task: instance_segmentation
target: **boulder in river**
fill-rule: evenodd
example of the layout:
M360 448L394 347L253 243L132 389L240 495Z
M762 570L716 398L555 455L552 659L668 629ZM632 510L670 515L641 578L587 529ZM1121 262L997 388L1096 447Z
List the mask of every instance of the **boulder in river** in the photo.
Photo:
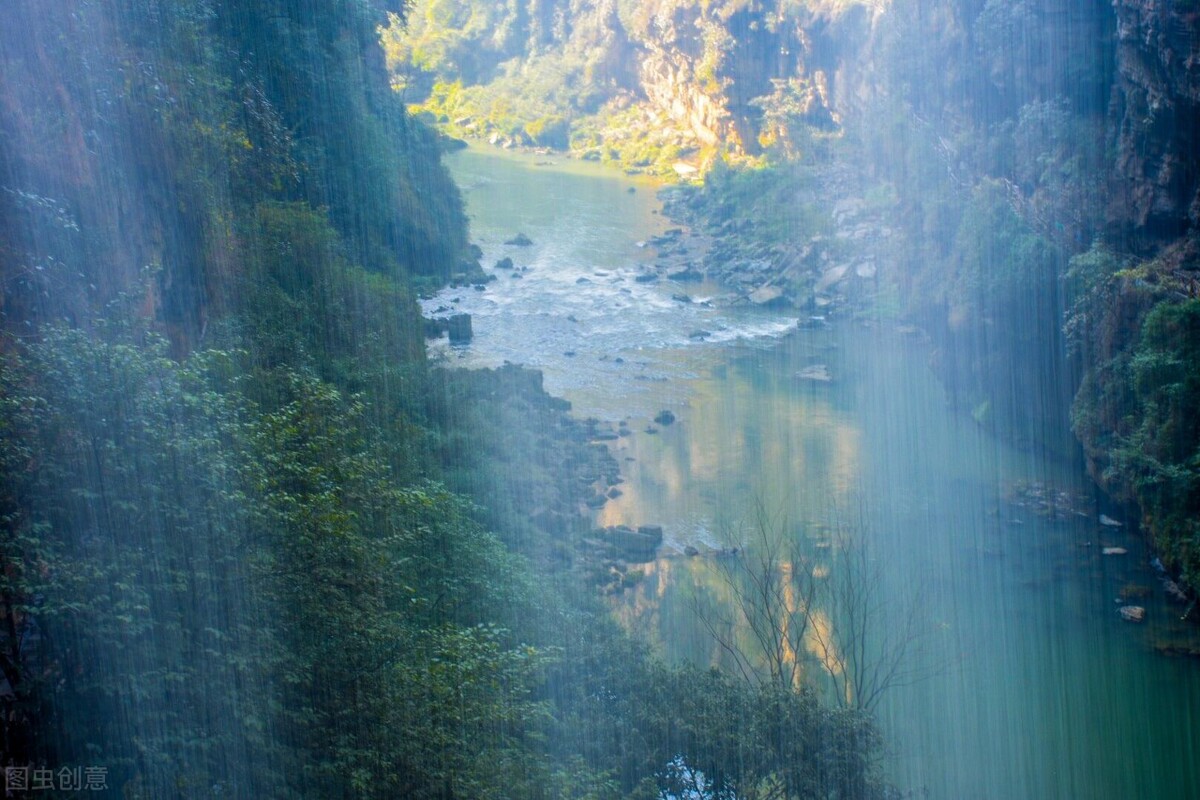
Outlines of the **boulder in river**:
M1100 524L1107 527L1122 527L1122 523L1104 514L1099 514L1099 520Z
M524 247L531 246L533 243L529 237L523 233L519 233L510 239L509 239L504 242L505 245L518 246Z
M473 335L471 317L468 313L451 315L447 320L447 330L451 344L464 344L470 341Z
M780 304L784 302L784 292L782 287L770 285L760 287L749 294L748 298L750 302L756 305L765 306Z
M642 534L654 537L659 544L661 544L663 537L663 529L661 525L643 525L638 526L637 531Z
M424 334L426 338L438 338L447 330L446 318L427 318L423 319Z
M830 268L824 272L814 287L814 292L823 292L840 282L846 275L850 267L850 264L842 264Z
M593 535L611 545L623 560L633 563L646 562L654 559L657 549L662 544L662 531L660 526L641 526L637 530L625 525L617 525L595 531Z
M683 269L668 273L667 278L674 281L683 282L698 282L703 280L704 274L690 266L688 266Z
M1106 556L1117 555L1125 555L1127 552L1126 548L1113 546L1102 548L1102 554Z

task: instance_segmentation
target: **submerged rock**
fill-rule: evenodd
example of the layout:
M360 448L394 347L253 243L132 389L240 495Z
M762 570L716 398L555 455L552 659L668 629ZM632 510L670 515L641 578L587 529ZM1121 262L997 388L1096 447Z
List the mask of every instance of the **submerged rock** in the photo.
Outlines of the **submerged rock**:
M495 269L514 269L514 263L511 257L506 256L497 261L494 266Z
M676 421L676 416L669 410L663 410L653 418L653 421L658 424L664 426L670 425Z
M528 236L523 233L518 233L517 235L504 242L505 245L519 246L523 247L530 246L534 243L532 241Z
M794 375L798 379L826 383L832 382L832 376L827 365L823 364L816 364L800 370Z
M1163 578L1162 583L1164 590L1168 596L1177 601L1182 602L1188 602L1188 596L1175 581L1168 578Z
M1131 622L1142 622L1145 617L1145 608L1141 606L1129 605L1119 607L1118 612L1123 620Z

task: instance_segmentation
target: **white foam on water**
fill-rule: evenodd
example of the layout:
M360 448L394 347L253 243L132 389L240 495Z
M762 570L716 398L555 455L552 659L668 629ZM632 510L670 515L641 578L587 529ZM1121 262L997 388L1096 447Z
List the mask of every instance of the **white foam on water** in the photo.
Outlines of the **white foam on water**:
M718 343L741 340L772 339L777 339L796 329L796 319L787 319L785 320L773 320L741 325L713 331L708 341Z

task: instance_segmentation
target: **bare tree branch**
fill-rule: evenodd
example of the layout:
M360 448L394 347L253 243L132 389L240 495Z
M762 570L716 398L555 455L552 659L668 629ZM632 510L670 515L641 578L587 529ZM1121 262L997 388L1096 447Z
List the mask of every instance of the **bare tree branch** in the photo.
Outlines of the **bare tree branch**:
M739 558L718 561L717 571L731 598L733 615L723 615L692 597L691 608L743 679L761 684L770 683L789 691L800 690L805 664L816 663L842 706L872 712L888 690L930 677L930 673L915 661L927 632L918 594L893 604L884 595L882 564L872 557L860 508L856 523L836 525L837 532L824 564L805 555L802 541L792 536L785 515L773 515L757 500L750 525L738 527Z

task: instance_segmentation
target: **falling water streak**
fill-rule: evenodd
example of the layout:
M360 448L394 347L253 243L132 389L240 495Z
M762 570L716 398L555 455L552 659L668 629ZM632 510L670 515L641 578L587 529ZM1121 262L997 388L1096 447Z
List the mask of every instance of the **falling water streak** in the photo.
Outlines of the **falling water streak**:
M644 567L648 577L614 608L620 619L676 658L710 660L716 651L680 601L680 588L690 583L718 602L723 594L708 561L722 548L738 544L719 537L754 497L765 497L801 522L796 533L815 546L828 545L830 513L861 498L873 556L883 562L883 592L899 610L918 587L927 642L912 673L926 678L886 693L878 714L889 743L888 773L902 786L928 791L931 797L1188 797L1200 792L1200 766L1191 757L1200 711L1200 684L1187 666L1152 655L1146 636L1121 626L1110 603L1117 579L1148 578L1144 546L1127 531L1102 533L1132 554L1123 565L1098 555L1096 515L1054 524L1008 502L1014 484L1035 481L1083 494L1082 477L1044 452L1023 453L999 444L948 407L945 393L928 370L926 346L882 320L865 328L846 323L827 331L795 332L789 319L666 302L670 288L630 283L645 254L632 244L663 227L641 192L628 196L620 179L537 172L516 158L468 153L453 164L461 175L493 175L526 205L489 206L488 183L476 178L467 196L487 261L513 251L501 242L521 229L534 238L525 279L502 278L485 292L445 292L425 304L428 311L448 303L477 315L477 338L467 349L442 351L452 363L481 367L510 360L544 369L548 387L573 401L577 414L630 422L631 435L610 444L626 476L622 494L597 514L600 524L661 522L667 536L662 558ZM726 343L688 341L687 330L711 324L733 331ZM836 379L829 386L792 377L815 362L828 364ZM680 420L650 436L644 429L657 409L670 407ZM562 338L564 319L596 334ZM571 210L591 202L600 203L610 217ZM680 561L688 545L701 555ZM560 194L539 203L551 187Z

